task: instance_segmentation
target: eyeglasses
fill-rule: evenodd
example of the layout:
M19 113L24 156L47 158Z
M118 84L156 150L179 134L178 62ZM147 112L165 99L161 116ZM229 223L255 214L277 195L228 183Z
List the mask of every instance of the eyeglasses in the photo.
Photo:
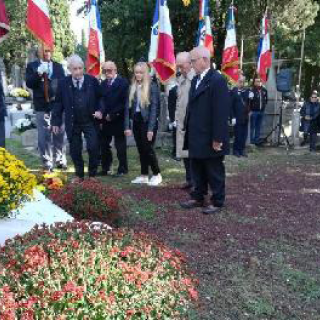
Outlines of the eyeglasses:
M193 59L189 60L192 62L190 63L194 63L198 60L202 58L203 57L199 57L195 59Z
M110 73L114 71L114 69L103 69L102 71L105 73Z

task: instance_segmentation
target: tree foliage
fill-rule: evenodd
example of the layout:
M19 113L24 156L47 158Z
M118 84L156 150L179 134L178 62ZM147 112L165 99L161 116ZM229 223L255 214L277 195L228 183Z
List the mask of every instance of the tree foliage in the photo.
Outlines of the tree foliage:
M10 21L10 28L9 38L0 45L0 56L2 56L8 69L15 63L24 68L26 62L28 51L37 42L26 28L25 22L26 18L27 0L6 0L5 2ZM54 58L60 62L63 58L63 57L69 55L74 49L74 36L70 28L69 1L52 0L48 0L49 7L55 41L55 47Z

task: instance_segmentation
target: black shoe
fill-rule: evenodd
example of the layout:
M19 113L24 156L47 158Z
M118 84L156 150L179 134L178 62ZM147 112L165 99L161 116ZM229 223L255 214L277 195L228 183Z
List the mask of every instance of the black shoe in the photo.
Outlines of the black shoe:
M233 152L233 156L238 157L236 158L240 158L241 157L240 153L236 152Z
M206 215L215 214L220 212L222 208L223 207L217 207L213 205L209 205L209 206L205 208L202 212L205 216Z
M113 173L111 171L103 170L102 170L97 174L100 176L109 176Z
M66 166L68 165L58 164L56 166L57 169L66 170L67 170L68 167Z
M128 173L126 172L119 172L115 174L112 176L116 178L122 177Z
M181 202L180 201L180 206L185 209L190 209L199 207L203 207L204 203L203 201L191 200L187 200L189 201Z
M241 156L247 158L248 156L249 155L245 152L243 152L242 151Z

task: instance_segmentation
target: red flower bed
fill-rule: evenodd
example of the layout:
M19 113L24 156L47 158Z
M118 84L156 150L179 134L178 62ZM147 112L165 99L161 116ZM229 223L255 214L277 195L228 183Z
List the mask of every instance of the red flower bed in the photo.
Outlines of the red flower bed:
M49 198L56 204L62 208L76 219L79 220L89 220L100 221L111 225L119 216L121 207L120 202L122 195L117 191L112 188L98 182L90 181L85 181L80 184L67 184L64 188L56 190L52 190L49 195Z
M186 269L184 256L180 252L170 249L143 233L138 233L128 230L109 231L106 226L89 224L84 221L64 224L60 223L50 227L35 227L31 232L7 241L4 247L0 247L0 320L70 319L184 319L189 309L193 307L198 298L197 281Z

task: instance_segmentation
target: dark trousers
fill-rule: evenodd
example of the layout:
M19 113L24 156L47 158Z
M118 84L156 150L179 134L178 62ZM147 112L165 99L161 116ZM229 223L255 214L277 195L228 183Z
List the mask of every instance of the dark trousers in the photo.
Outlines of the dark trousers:
M236 154L243 155L246 145L246 143L248 135L248 122L246 122L244 123L236 124L234 128L234 136L233 153Z
M259 143L260 135L261 131L261 127L263 119L264 112L260 111L254 111L251 113L250 120L250 142L253 144L255 144Z
M211 200L214 206L219 207L223 207L225 200L225 178L226 178L224 162L224 156L219 157L203 159L191 159L192 172L192 176L194 184L194 190L191 195L195 200L199 201L203 201L206 194L209 186L212 192Z
M5 121L0 120L0 146L1 148L5 148Z
M317 120L312 120L310 124L310 130L309 128L310 134L310 151L316 151L317 133L319 131L318 128L318 124Z
M140 113L136 113L134 117L133 126L133 132L137 148L140 156L141 172L142 175L149 175L149 167L150 167L154 175L159 175L160 171L157 158L154 149L154 144L156 137L157 132L155 129L152 141L148 141L147 136L148 128L147 123L145 123Z
M176 156L176 143L177 145L176 141L177 131L176 127L173 127L172 132L172 140L173 138L172 144L173 142L172 149L172 157L175 158Z
M192 177L191 164L191 160L188 158L184 158L183 160L186 173L186 182L189 184L193 184Z
M101 165L103 171L110 171L112 164L113 160L112 149L111 143L113 136L104 134L103 128L100 132L100 138L99 136L100 144ZM125 134L119 135L114 135L114 143L116 150L119 163L117 173L128 173L127 150L127 144Z
M69 140L70 146L70 154L74 164L77 177L84 178L84 163L82 153L83 146L82 133L86 141L87 150L89 157L89 162L88 169L90 177L94 177L97 172L99 152L98 145L98 135L96 126L92 123L88 123L83 125L75 124L73 128L72 138Z

